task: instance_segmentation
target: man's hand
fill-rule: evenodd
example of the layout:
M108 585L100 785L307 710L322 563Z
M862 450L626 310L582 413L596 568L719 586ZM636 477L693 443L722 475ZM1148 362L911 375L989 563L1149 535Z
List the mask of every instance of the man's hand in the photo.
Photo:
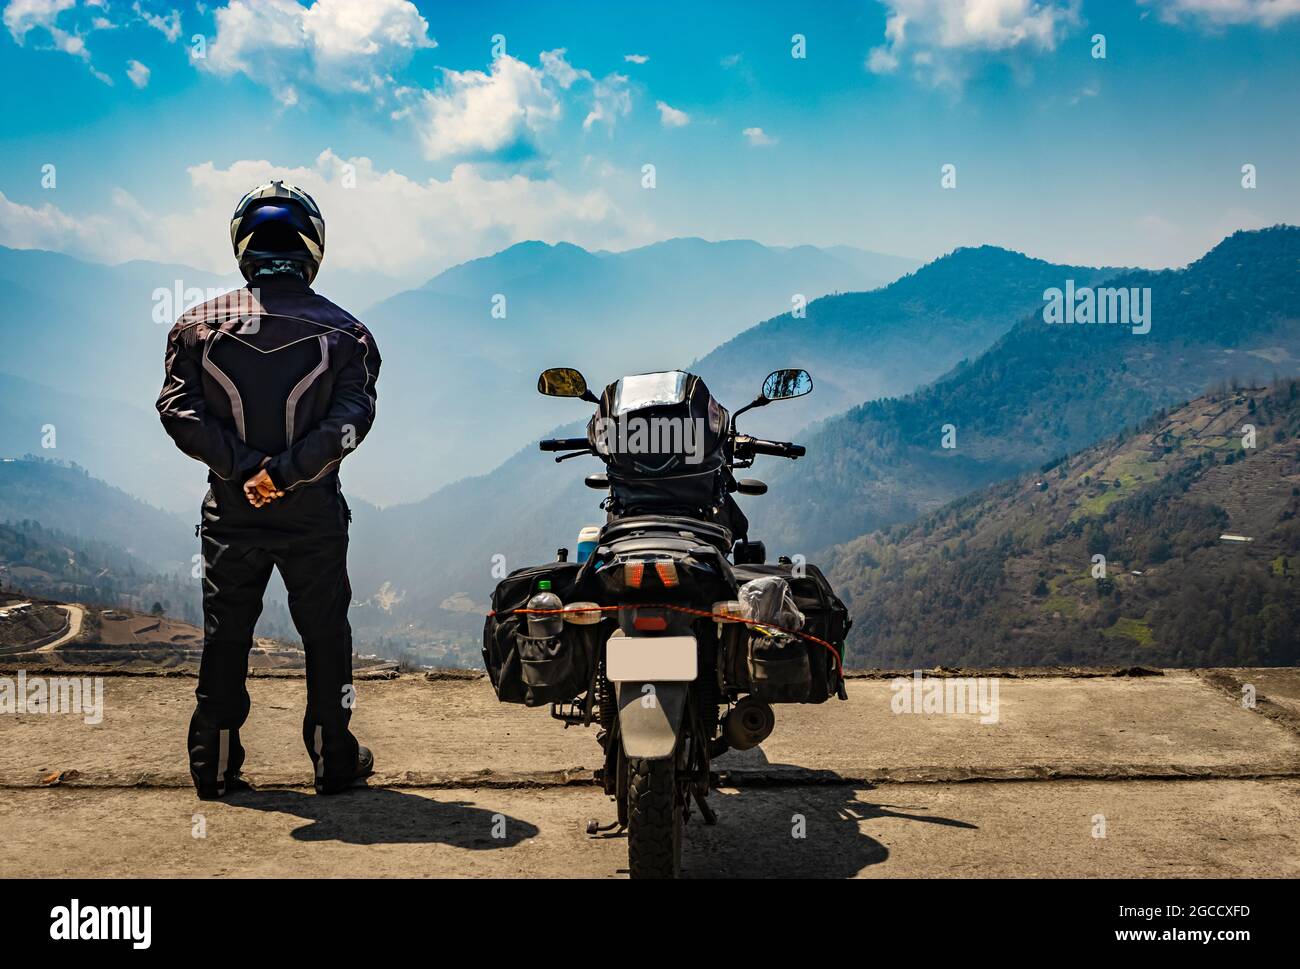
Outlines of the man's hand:
M276 487L266 469L262 468L244 484L244 492L250 503L256 508L260 508L276 499L283 497L284 493Z

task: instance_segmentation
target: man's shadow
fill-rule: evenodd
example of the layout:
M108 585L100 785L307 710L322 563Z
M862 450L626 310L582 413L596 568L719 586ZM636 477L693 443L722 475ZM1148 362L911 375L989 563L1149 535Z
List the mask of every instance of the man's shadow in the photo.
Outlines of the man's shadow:
M975 824L955 819L918 813L907 805L881 803L858 798L863 785L839 781L830 772L817 783L785 786L745 783L744 771L761 771L769 777L792 765L770 764L760 747L744 752L732 752L713 766L720 771L733 771L734 788L713 792L709 801L720 817L716 826L705 826L696 811L687 829L683 866L687 877L783 877L852 878L868 867L887 861L891 849L861 830L861 823L884 818L977 831Z
M531 823L461 801L437 799L438 791L423 796L380 787L359 787L339 795L323 796L291 790L273 789L242 792L226 799L231 806L293 815L312 822L295 829L291 836L298 841L316 842L335 841L359 845L439 843L475 851L512 847L539 834L539 829Z

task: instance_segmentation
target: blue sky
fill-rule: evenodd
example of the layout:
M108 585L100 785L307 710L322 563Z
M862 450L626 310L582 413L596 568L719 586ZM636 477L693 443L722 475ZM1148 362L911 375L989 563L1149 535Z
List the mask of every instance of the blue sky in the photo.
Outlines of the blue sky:
M1300 0L906 0L806 3L723 2L414 4L399 0L229 0L204 6L76 0L7 0L0 32L0 245L54 249L101 261L149 258L229 271L226 219L241 192L272 174L289 176L317 195L329 224L327 261L412 284L450 265L531 237L618 249L679 235L755 239L769 244L843 244L928 259L963 244L995 243L1063 262L1181 266L1236 228L1300 221ZM1242 188L1244 164L1256 166L1257 188ZM956 188L940 187L945 164L956 166ZM1106 58L1091 56L1097 33L1106 35ZM791 56L795 34L805 37L805 58ZM655 165L655 188L642 187L646 164ZM46 164L55 165L55 187L41 185Z

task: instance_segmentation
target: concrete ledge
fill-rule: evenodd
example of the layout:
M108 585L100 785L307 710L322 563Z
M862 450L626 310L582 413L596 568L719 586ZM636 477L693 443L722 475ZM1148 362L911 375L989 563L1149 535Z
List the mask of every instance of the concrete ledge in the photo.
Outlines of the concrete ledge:
M894 714L890 680L864 677L849 682L849 702L777 706L777 728L760 749L723 755L713 765L724 782L736 786L1051 780L1286 778L1300 775L1300 738L1288 707L1265 700L1248 710L1235 699L1236 683L1272 677L1271 691L1300 690L1300 671L1165 671L1155 676L1025 676L999 679L998 722L984 724L978 714ZM592 783L592 773L603 760L592 729L565 728L544 710L497 703L486 679L464 673L427 675L387 672L359 681L354 730L377 754L376 784L410 788L575 786ZM71 714L3 714L6 743L0 746L0 787L189 787L184 740L192 705L193 678L168 675L105 677L103 723L89 724ZM243 733L249 779L260 786L307 785L310 766L301 744L301 716L305 701L301 678L275 674L250 678L252 713ZM75 675L67 667L27 675Z

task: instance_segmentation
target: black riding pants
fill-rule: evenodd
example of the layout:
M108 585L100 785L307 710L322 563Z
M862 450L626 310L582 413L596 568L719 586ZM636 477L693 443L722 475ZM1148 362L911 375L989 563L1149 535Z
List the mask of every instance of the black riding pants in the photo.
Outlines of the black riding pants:
M357 769L358 743L348 728L353 704L351 630L346 616L352 595L346 568L347 541L347 507L334 491L335 510L308 507L307 528L249 528L244 509L236 509L237 521L218 513L212 494L205 503L201 535L203 564L204 647L188 741L192 779L201 792L220 795L239 774L245 754L238 734L249 713L250 701L245 682L254 629L263 607L263 597L273 566L279 570L288 593L288 607L303 644L306 660L307 703L302 736L313 765L317 788L351 780ZM318 495L310 505L323 504Z

